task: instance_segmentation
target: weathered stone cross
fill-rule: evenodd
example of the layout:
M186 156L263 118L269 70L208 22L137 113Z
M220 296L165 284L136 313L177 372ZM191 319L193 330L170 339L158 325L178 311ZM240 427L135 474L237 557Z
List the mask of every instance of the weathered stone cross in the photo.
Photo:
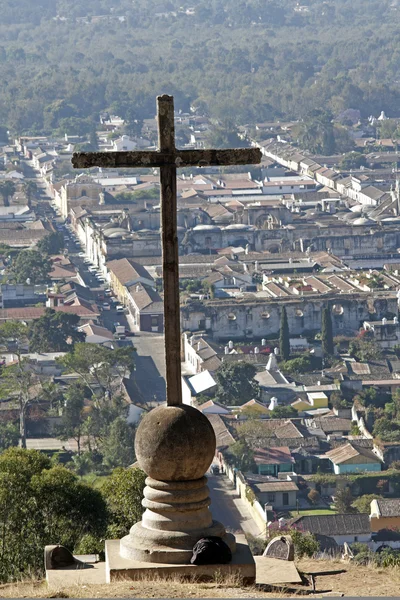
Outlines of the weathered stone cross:
M167 406L182 405L181 381L179 275L177 226L177 193L176 180L177 168L192 166L201 166L245 165L261 162L261 150L254 148L248 149L198 150L180 150L175 148L174 115L173 97L165 95L157 97L159 151L135 151L74 153L72 160L74 168L89 168L93 167L114 168L160 168L161 200L161 219L164 295L165 338L166 378Z

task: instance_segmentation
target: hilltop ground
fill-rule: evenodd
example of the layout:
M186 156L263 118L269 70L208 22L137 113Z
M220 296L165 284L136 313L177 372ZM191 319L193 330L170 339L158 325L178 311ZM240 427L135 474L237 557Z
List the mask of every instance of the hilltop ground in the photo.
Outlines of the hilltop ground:
M215 598L294 597L296 593L295 589L286 590L278 588L270 591L265 591L256 586L244 587L235 584L234 580L216 581L212 583L183 583L179 581L160 582L147 580L139 582L122 582L109 585L65 587L58 589L48 589L46 582L27 582L0 586L0 598L24 597L41 598L92 598L96 597L119 598L151 598L155 597L172 598ZM400 568L383 569L372 566L359 566L338 561L306 559L296 562L300 571L313 572L340 569L346 569L346 573L316 578L316 591L313 595L309 586L297 587L297 593L302 595L306 594L312 597L321 597L321 593L334 592L345 597L368 596L388 596L397 597L400 589Z

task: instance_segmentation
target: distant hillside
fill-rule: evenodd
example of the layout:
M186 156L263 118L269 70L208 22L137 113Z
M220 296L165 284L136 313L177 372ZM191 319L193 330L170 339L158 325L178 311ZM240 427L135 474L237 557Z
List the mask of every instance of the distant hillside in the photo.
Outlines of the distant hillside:
M34 0L0 0L0 123L16 133L37 133L59 131L75 134L91 131L100 111L108 109L127 119L131 123L154 115L155 95L161 92L174 93L177 107L186 110L193 105L217 118L239 123L303 117L314 108L325 108L336 114L347 108L359 108L364 116L384 110L390 116L400 116L400 6L391 0L304 0L304 6L294 0L201 0L183 5L181 0Z

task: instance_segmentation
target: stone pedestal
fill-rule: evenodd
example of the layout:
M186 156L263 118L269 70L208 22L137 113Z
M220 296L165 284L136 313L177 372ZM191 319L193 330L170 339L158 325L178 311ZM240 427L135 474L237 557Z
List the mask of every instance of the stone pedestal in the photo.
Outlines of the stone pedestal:
M120 540L106 541L106 565L105 570L107 583L123 580L158 579L170 580L185 579L195 582L220 580L226 577L229 583L231 577L245 585L249 585L255 583L256 573L255 561L248 546L244 535L237 535L236 551L231 562L227 564L199 565L161 563L141 561L123 558L120 552Z
M223 525L212 519L212 515L209 509L210 501L206 476L196 480L168 482L158 481L148 477L146 481L143 504L146 510L141 521L132 527L129 535L121 539L120 546L121 557L138 561L175 564L188 564L192 555L194 546L201 537L216 536L222 538L229 546L232 552L235 553L235 537L231 534L227 534Z
M184 565L189 566L195 544L202 538L213 536L221 538L230 548L234 557L236 548L235 536L226 532L224 525L213 520L209 507L210 501L207 479L204 475L212 462L216 446L215 434L209 421L199 410L186 405L158 407L146 415L138 427L135 442L135 451L140 466L147 475L142 504L146 508L142 520L131 527L130 533L119 541L106 542L107 571L118 573L120 564L122 573L143 571L139 565L153 565L177 567L182 571ZM199 571L197 567L191 565L191 570ZM210 565L209 570L213 571L214 567Z

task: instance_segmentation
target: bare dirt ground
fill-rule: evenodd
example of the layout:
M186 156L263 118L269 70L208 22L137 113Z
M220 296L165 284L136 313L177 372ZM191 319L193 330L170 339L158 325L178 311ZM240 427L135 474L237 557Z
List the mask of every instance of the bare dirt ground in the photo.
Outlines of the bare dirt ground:
M311 587L306 585L286 590L282 589L266 590L256 586L241 587L234 579L219 580L217 576L215 581L211 583L182 582L178 580L164 581L117 582L109 585L99 585L70 587L67 585L59 589L49 588L45 581L32 581L0 586L0 598L94 598L98 597L111 598L189 598L240 598L291 597L297 595L306 595L311 598L318 597L325 593L334 592L345 597L370 596L381 596L398 597L400 588L400 568L379 569L373 566L359 566L339 561L306 559L296 562L298 569L304 572L311 572L346 569L346 573L316 577L316 591L312 594Z

